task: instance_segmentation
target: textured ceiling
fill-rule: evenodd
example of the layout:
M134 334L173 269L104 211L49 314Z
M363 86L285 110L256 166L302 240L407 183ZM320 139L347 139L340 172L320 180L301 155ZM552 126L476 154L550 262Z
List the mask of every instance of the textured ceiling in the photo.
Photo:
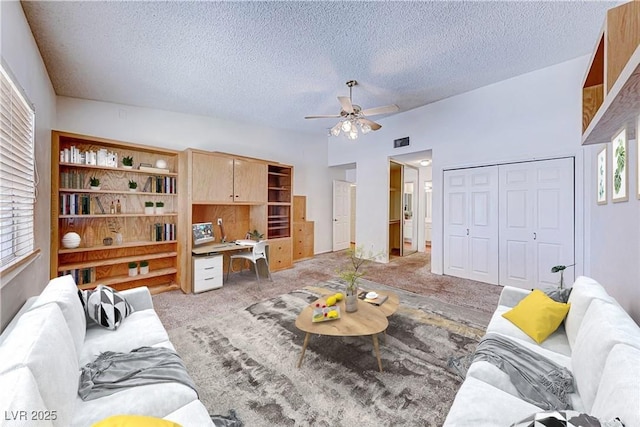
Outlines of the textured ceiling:
M591 53L608 9L621 2L443 2L124 2L120 1L50 2L21 2L58 95L231 119L301 131L323 133L336 122L331 119L304 120L304 115L339 114L338 96L348 95L347 80L355 79L360 83L353 92L354 103L366 108L397 103L401 112L533 70Z

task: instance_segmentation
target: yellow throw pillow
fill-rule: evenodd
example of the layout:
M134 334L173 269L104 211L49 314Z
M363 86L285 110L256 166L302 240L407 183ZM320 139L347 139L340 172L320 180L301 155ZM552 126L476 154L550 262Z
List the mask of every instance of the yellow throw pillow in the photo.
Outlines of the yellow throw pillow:
M148 416L132 415L115 415L93 424L92 427L181 427L180 424L167 420Z
M539 344L541 343L558 328L566 316L569 310L570 304L556 302L539 289L534 289L528 296L523 299L511 310L503 314L503 317L509 320Z

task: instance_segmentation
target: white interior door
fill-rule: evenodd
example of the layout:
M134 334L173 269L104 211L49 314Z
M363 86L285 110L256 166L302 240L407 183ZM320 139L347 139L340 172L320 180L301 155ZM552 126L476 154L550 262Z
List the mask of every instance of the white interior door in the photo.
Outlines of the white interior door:
M560 264L569 265L574 263L574 167L573 158L567 158L505 165L500 165L500 251L501 255L500 272L500 284L514 286L526 289L557 286L559 279L559 274L550 272L552 267ZM573 269L566 269L564 278L568 284L573 282L575 274Z
M350 183L346 181L333 180L333 251L348 249L350 242Z
M499 225L498 214L498 168L494 166L475 168L469 170L470 179L469 198L469 222L470 226L469 237L469 278L475 280L493 284L497 284L499 279L498 256L499 241L498 236Z
M498 171L496 166L459 170L445 171L444 178L445 185L444 218L444 248L445 274L471 279L494 284L498 284Z

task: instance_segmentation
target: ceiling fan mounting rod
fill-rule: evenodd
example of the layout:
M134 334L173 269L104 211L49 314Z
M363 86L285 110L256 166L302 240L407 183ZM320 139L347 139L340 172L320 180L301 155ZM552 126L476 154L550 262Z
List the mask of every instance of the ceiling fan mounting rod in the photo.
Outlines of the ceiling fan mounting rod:
M350 94L349 98L352 102L352 88L357 85L357 81L355 80L350 80L346 82L346 84L349 88Z

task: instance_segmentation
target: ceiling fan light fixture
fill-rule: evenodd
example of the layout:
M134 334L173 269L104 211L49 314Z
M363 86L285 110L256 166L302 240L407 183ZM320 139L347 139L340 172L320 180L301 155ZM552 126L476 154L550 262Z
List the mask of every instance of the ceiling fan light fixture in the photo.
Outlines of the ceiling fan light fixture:
M344 120L341 125L341 130L346 133L350 132L352 128L352 124L350 120Z
M348 139L353 140L357 139L358 137L358 130L356 124L352 125L351 129L347 134Z
M342 122L338 122L330 131L330 134L335 137L339 136L339 135L341 131Z
M365 134L369 133L372 129L370 125L369 124L360 122L359 125L360 123L361 130L363 134Z

